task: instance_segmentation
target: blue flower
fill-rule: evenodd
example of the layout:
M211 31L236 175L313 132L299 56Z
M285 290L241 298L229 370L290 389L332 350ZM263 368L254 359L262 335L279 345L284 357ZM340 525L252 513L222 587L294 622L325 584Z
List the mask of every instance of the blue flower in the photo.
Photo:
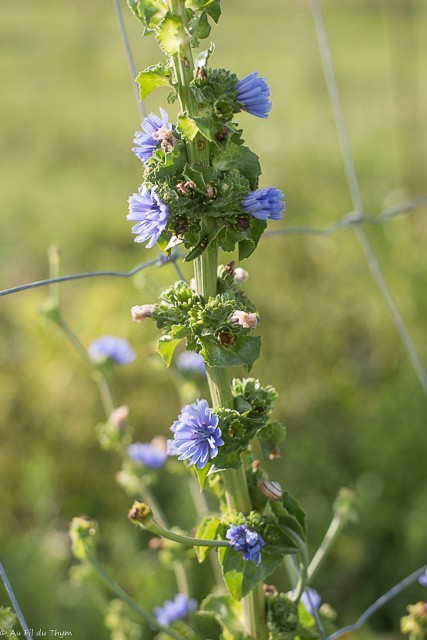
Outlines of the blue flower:
M153 187L150 191L142 184L137 194L133 194L128 200L129 204L129 212L127 219L138 223L132 227L132 233L136 234L135 242L143 242L150 240L146 245L146 249L154 246L163 231L167 226L169 215L169 209L159 198L157 194L157 188Z
M285 208L284 195L282 191L273 187L268 187L251 192L243 201L242 204L243 209L256 218L264 221L268 219L279 220L283 217L281 213Z
M419 577L418 581L420 585L426 588L427 588L427 568L426 571Z
M203 358L198 354L192 351L185 351L179 355L177 359L177 365L179 370L185 373L190 372L195 372L203 376L207 375L206 374L206 367Z
M166 449L151 443L134 443L129 445L127 449L128 456L135 462L139 463L153 469L157 469L163 466L167 459L167 454Z
M242 109L256 116L263 118L267 118L272 106L270 99L270 90L266 80L262 77L257 77L258 72L253 72L236 84L237 100L241 103Z
M88 351L90 357L92 361L97 362L109 361L121 365L130 364L136 357L136 355L128 341L114 336L105 335L90 344Z
M137 131L133 140L136 145L132 150L142 162L147 161L152 155L156 149L160 141L164 140L172 142L173 138L171 131L171 126L168 120L168 114L160 107L161 119L152 113L142 122L142 131Z
M168 441L168 450L170 455L179 455L179 460L189 460L190 465L194 464L199 468L205 467L210 458L216 457L218 453L218 447L222 446L224 442L221 438L221 431L218 426L218 417L212 413L206 400L199 400L194 403L185 406L178 418L173 424L170 429L174 434L174 441Z
M226 538L230 541L230 545L237 551L242 551L244 560L255 561L258 566L261 561L261 547L265 545L265 542L260 534L253 530L249 529L247 524L237 525L239 526L231 525L226 534Z
M303 593L301 597L301 601L304 605L308 613L312 615L320 608L321 602L321 597L319 593L314 589L310 588L306 588Z
M154 613L159 624L163 626L169 625L176 620L184 618L190 612L195 610L197 606L196 600L190 599L185 594L178 593L172 601L165 601L163 606L154 608Z

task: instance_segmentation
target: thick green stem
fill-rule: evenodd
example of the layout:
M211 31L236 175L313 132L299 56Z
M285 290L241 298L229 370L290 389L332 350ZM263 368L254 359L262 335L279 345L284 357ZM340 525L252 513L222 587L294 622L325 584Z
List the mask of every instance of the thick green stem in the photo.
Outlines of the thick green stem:
M187 39L179 54L172 57L173 65L177 82L177 89L182 111L187 113L190 117L198 115L190 84L194 76L194 63L190 44ZM206 299L217 294L218 248L213 240L202 255L195 259L195 274L197 291ZM262 585L258 585L244 600L246 633L255 640L267 640L267 631L265 621L265 600ZM232 470L223 472L222 477L226 493L228 508L248 514L252 509L245 473L243 466L239 471ZM213 407L233 408L233 401L227 369L207 367L207 374ZM197 162L209 166L209 152L207 140L198 133L192 142L187 142L187 154L189 162ZM185 26L185 9L183 0L166 0L170 12L182 19Z

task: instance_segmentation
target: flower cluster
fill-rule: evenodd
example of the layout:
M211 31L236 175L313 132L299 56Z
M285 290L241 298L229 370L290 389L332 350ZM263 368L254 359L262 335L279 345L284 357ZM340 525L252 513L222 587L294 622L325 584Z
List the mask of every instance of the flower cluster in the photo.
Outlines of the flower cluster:
M251 561L255 561L258 566L261 562L261 549L265 544L265 542L259 533L249 528L247 524L243 524L241 525L231 525L226 533L226 537L229 541L231 546L237 551L242 552L244 560Z

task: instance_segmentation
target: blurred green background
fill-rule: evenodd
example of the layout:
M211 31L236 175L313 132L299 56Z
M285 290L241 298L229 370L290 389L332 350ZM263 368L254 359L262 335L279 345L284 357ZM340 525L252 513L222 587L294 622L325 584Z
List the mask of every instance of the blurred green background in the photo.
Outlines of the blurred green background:
M357 489L363 505L360 524L344 533L314 585L339 612L339 625L351 623L381 592L426 561L427 499L427 401L409 363L353 232L347 229L327 238L281 236L262 240L257 253L242 265L252 274L246 288L260 308L263 351L253 373L280 390L277 414L289 431L281 460L275 463L274 476L299 498L308 514L311 551L319 544L331 518L331 504L340 485ZM2 289L48 276L47 249L54 241L60 245L63 273L101 269L126 270L156 254L133 243L126 216L127 198L141 183L141 166L130 150L139 119L112 4L102 0L58 2L24 0L3 5L0 26L1 217L0 261ZM39 309L49 293L42 289L1 298L0 329L0 555L31 628L70 629L78 640L109 638L102 621L102 601L69 583L68 574L72 561L67 534L68 521L83 512L99 520L101 531L101 557L112 574L149 609L173 595L176 588L141 535L125 521L130 501L114 481L119 459L100 450L93 427L104 418L97 390L84 364L59 332L40 318ZM285 191L288 207L282 226L325 226L352 210L321 67L308 0L223 0L223 19L211 35L217 46L212 65L230 67L241 77L256 69L269 80L274 107L267 121L240 114L248 144L260 155L263 168L262 186L276 185ZM426 193L427 83L427 4L421 0L326 0L322 3L351 143L367 213L375 214L386 207ZM168 371L152 359L156 332L152 326L131 324L129 306L149 302L176 277L172 266L145 271L133 280L97 279L64 284L62 288L62 311L85 345L106 332L128 338L140 356L133 364L117 372L115 383L120 401L129 405L138 440L167 432L179 409L179 400ZM367 231L423 360L427 362L427 224L425 208ZM183 493L166 472L156 490L172 522L187 528L195 522L191 504L181 503ZM421 587L415 586L374 616L370 629L378 633L395 633L406 602L422 599ZM139 24L124 10L138 69L159 61L156 42L141 37ZM147 101L148 111L166 105L167 91L160 90ZM199 568L192 577L199 598L206 581ZM4 592L0 590L0 604L8 604Z

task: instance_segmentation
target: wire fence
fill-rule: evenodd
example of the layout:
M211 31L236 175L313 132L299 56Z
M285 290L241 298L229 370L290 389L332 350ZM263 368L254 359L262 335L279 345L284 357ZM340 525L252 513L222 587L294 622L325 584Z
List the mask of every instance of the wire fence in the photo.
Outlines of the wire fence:
M364 229L365 225L377 226L382 225L399 216L411 214L427 205L427 195L420 196L385 209L376 215L370 215L365 210L340 98L332 61L327 33L319 0L310 0L310 4L320 56L342 156L349 191L354 210L345 214L324 228L305 226L286 227L266 232L262 238L270 238L274 236L307 236L328 237L339 231L351 229L355 233L374 280L387 306L391 318L422 389L427 398L427 371L382 271L378 257ZM179 263L183 256L178 250L168 255L163 253L152 259L137 265L128 271L101 270L78 273L49 278L12 287L0 291L0 297L53 284L100 277L117 278L130 278L148 268L172 265L180 279L185 279ZM335 640L343 634L359 629L375 612L413 583L427 570L426 564L399 582L370 605L360 616L356 622L340 629L329 636L326 635L319 617L315 615L316 625L322 640ZM139 113L142 119L146 115L143 102L139 100L138 86L135 82L136 69L122 13L120 0L113 0ZM28 628L3 566L0 562L0 575L25 634L29 638Z

